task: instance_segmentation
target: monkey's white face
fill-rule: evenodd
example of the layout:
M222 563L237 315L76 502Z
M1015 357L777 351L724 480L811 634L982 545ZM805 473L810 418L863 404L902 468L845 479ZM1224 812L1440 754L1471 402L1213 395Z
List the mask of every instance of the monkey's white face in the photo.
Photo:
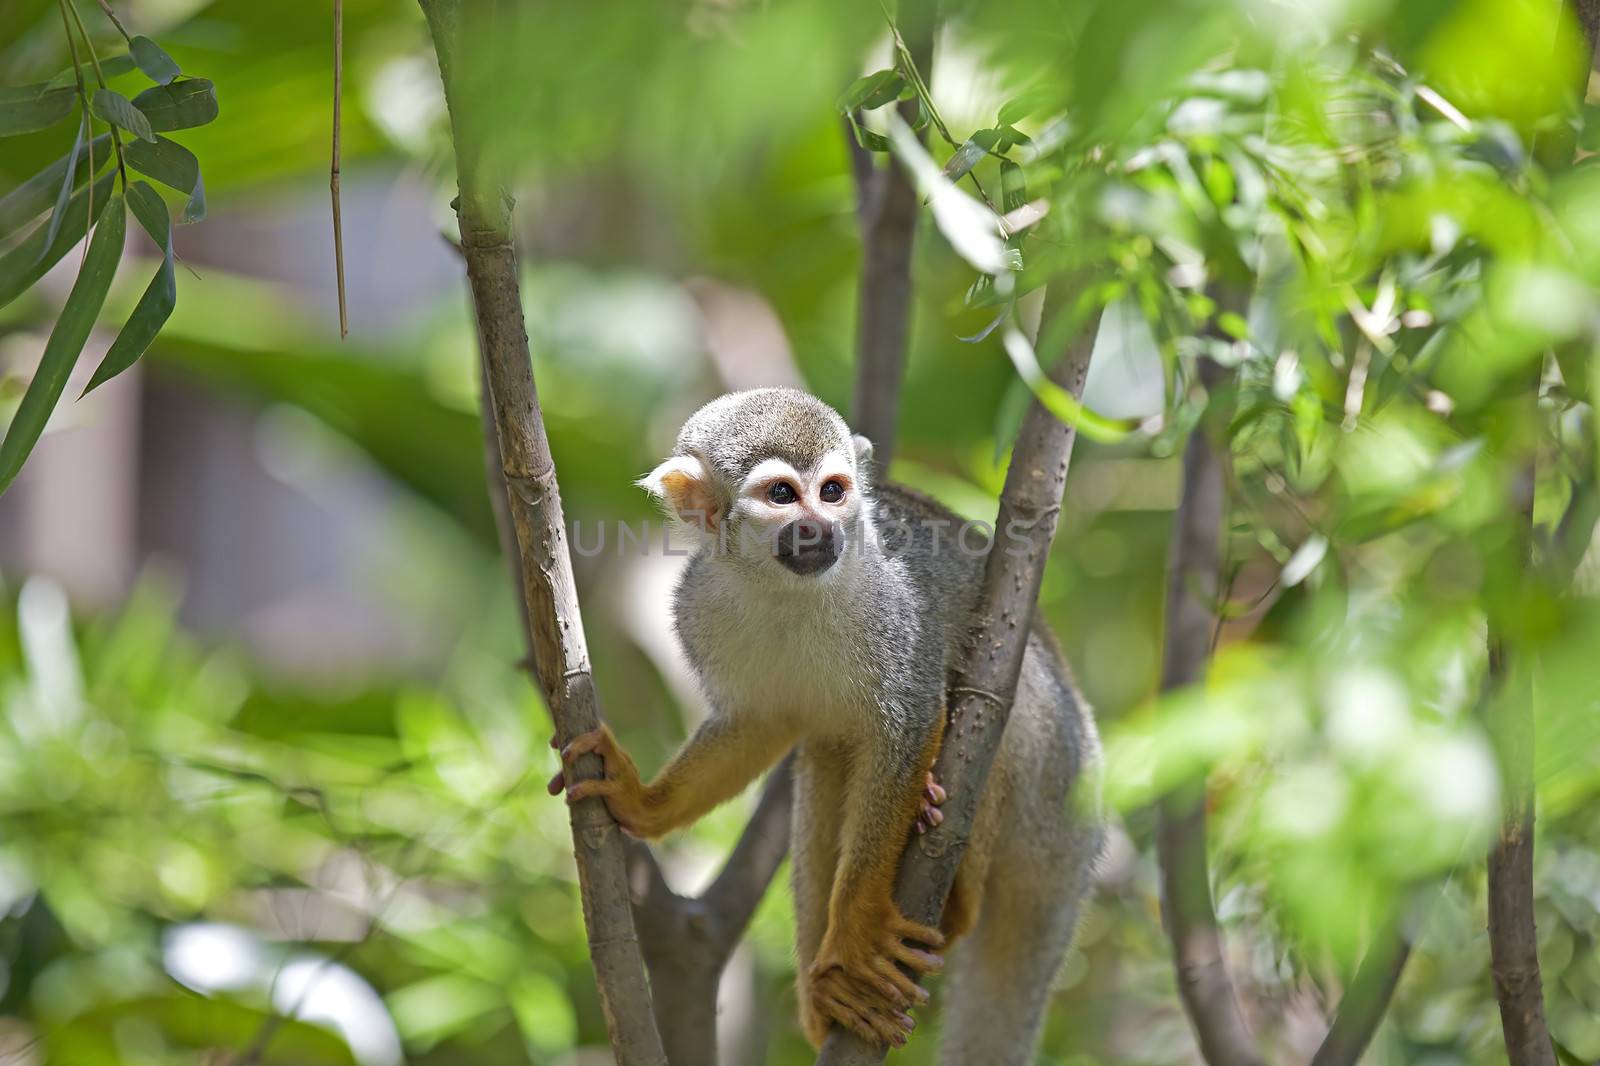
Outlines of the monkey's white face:
M772 457L757 462L736 485L722 484L698 457L676 455L639 482L649 491L661 498L675 518L705 535L707 547L721 556L809 581L828 579L860 533L867 502L861 490L856 454L831 450L808 469L799 469L787 461Z
M853 456L831 451L808 470L799 470L783 459L765 459L752 468L735 491L730 515L746 538L740 554L759 558L764 547L766 556L791 573L801 577L816 577L828 572L846 551L861 508Z

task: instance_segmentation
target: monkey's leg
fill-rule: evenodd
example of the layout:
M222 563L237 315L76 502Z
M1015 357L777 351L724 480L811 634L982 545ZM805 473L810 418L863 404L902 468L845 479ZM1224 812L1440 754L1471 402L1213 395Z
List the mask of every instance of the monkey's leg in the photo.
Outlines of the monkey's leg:
M1093 856L1099 851L1093 830L1080 826L1056 846L999 849L984 887L982 911L976 926L950 955L950 970L943 996L944 1010L939 1059L941 1066L1028 1066L1031 1062L1054 977L1073 936L1082 899L1090 886Z
M815 1011L881 1045L902 1044L914 1023L906 1010L926 1000L927 994L899 968L903 966L918 976L939 970L943 959L914 944L938 950L945 941L940 931L905 918L892 898L895 873L912 825L921 809L927 774L938 739L936 731L909 759L901 748L888 764L869 758L865 752L853 763L846 795L842 856L829 905L829 921L818 956L808 972ZM896 745L886 743L880 750L896 752Z
M832 1021L815 1010L808 974L819 950L827 924L828 905L839 860L849 762L848 754L842 747L808 739L796 752L791 856L793 893L795 904L797 963L797 997L801 1027L809 1041L820 1048Z
M607 726L573 739L560 753L564 764L569 764L582 754L592 752L601 755L606 769L604 778L567 782L564 770L549 782L552 794L566 789L569 804L589 796L602 796L615 819L632 836L656 838L692 822L743 790L754 777L775 763L794 742L794 731L780 721L750 716L737 719L715 713L706 719L656 778L645 785L634 764Z

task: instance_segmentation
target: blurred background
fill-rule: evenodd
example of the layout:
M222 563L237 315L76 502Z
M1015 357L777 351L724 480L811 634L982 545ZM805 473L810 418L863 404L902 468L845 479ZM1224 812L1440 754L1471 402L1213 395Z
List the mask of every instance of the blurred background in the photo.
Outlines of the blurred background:
M350 334L340 340L328 193L332 18L327 5L125 0L113 6L216 89L220 117L177 136L202 161L209 215L177 231L177 312L141 363L81 401L63 403L0 509L0 1063L606 1063L605 1031L587 958L565 809L547 795L549 717L516 661L522 654L512 590L487 505L477 355L462 265L449 240L455 193L434 54L415 5L349 0L344 6L343 222ZM1175 348L1141 286L1172 268L1131 268L1109 294L1085 401L1127 435L1080 440L1040 607L1061 637L1112 751L1106 786L1116 816L1100 883L1058 980L1039 1062L1197 1063L1160 922L1149 800L1194 764L1212 767L1213 872L1235 980L1274 1061L1305 1061L1355 963L1398 897L1416 952L1367 1062L1483 1065L1505 1061L1488 970L1482 856L1499 815L1496 766L1475 713L1485 673L1500 489L1516 463L1498 378L1468 376L1439 415L1421 354L1384 398L1344 403L1359 342L1342 294L1283 283L1304 306L1332 299L1330 331L1258 300L1246 317L1263 341L1258 386L1284 421L1239 434L1232 569L1238 579L1213 681L1203 696L1157 702L1165 555L1191 423L1169 389ZM678 425L700 403L730 388L801 384L847 413L853 363L860 243L848 135L835 101L857 77L891 64L890 37L877 5L688 1L540 7L511 41L518 78L496 142L515 155L528 333L569 521L596 529L655 517L633 481L669 451ZM1469 334L1496 276L1535 337L1591 352L1600 187L1585 172L1560 183L1529 160L1556 3L951 4L937 38L930 93L958 142L1030 90L1092 129L1124 161L1152 145L1226 157L1226 194L1205 170L1201 195L1246 200L1247 168L1226 154L1260 131L1217 125L1216 106L1259 110L1261 93L1227 75L1270 77L1339 160L1325 177L1344 197L1319 215L1312 186L1302 237L1342 242L1328 257L1369 316L1388 283L1397 338L1414 353ZM1540 683L1538 914L1550 1021L1570 1062L1600 1062L1600 692L1593 602L1564 594L1537 601L1517 634L1550 652ZM990 519L1026 391L970 289L975 275L923 211L911 271L915 281L894 476L970 517ZM596 677L606 714L646 768L655 768L704 712L668 624L669 590L681 560L654 552L574 558ZM790 903L780 874L723 980L718 1026L727 1063L811 1059L794 1020ZM59 313L79 255L0 313L0 401L8 411ZM40 82L68 64L55 3L12 0L0 11L0 80ZM657 849L680 891L697 891L738 836L750 795ZM1478 122L1469 138L1417 96L1369 101L1366 47L1415 60ZM1126 208L1153 231L1138 245L1097 177L1085 256L1185 237L1155 190ZM59 127L3 142L0 195L67 148ZM1548 422L1592 452L1587 396L1552 369ZM1546 448L1536 517L1552 523L1572 494ZM75 397L116 331L96 331L69 387ZM1496 255L1521 248L1517 263L1545 272L1508 291ZM108 319L133 306L142 278L114 287ZM1015 127L1042 138L1055 112L1038 106ZM893 1061L930 1062L935 1040L919 1037Z

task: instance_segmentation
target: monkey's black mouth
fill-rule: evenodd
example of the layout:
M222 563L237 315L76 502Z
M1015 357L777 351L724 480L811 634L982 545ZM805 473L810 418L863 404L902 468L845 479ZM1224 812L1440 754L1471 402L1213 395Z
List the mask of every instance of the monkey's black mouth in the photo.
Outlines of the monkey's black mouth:
M814 576L827 570L837 561L844 548L843 532L834 524L801 519L784 526L774 539L773 556L788 570L800 576Z

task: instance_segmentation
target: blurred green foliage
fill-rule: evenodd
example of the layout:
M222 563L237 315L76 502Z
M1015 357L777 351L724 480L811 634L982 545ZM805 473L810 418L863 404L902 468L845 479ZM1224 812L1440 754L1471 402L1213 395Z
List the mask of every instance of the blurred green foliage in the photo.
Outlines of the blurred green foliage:
M1081 443L1042 603L1100 715L1109 755L1103 787L1121 828L1052 1007L1042 1063L1193 1062L1161 934L1148 802L1173 784L1209 772L1215 890L1242 984L1275 1060L1298 1060L1377 929L1399 915L1418 948L1368 1061L1441 1065L1502 1062L1484 931L1483 853L1499 816L1498 772L1483 713L1533 686L1539 799L1538 916L1551 1026L1569 1062L1600 1058L1600 703L1593 677L1600 622L1591 570L1569 581L1551 532L1597 467L1592 390L1600 273L1600 193L1594 112L1581 106L1581 47L1553 1L1034 0L946 5L934 76L929 150L940 167L970 142L960 195L1049 211L1005 243L1021 266L985 281L927 216L915 244L916 307L897 473L977 517L989 515L1026 392L1001 349L1042 285L1075 278L1079 312L1114 302L1146 322L1165 402L1114 444ZM410 566L377 572L398 604L460 625L437 670L317 689L174 628L172 594L153 576L119 613L72 622L50 584L12 582L0 620L0 1005L45 1062L196 1063L219 1047L288 1063L392 1061L307 1008L306 975L351 974L412 1062L575 1062L605 1039L576 905L564 809L544 795L546 718L514 666L517 632L483 491L473 339L462 290L408 311L398 328L343 346L285 289L213 269L178 277L178 309L151 353L151 371L310 414L420 501L392 532ZM518 167L530 338L569 517L588 522L646 517L631 480L669 447L678 419L720 387L684 279L749 288L772 306L810 388L848 410L858 243L840 93L894 60L876 5L662 1L631 5L524 5L477 40L501 102L493 145ZM323 192L329 112L327 12L219 0L130 4L125 17L185 67L213 73L222 116L184 139L204 165L213 217ZM1163 563L1196 356L1233 367L1227 621L1208 683L1157 701ZM426 173L449 200L450 158L424 24L411 4L346 2L346 174ZM650 766L683 736L686 715L628 617L642 586L605 560L577 560L597 678L610 715ZM793 1020L787 891L773 887L729 988L749 1061L809 1062ZM0 71L9 85L44 79L63 67L54 3L18 0L0 9ZM665 849L686 889L743 824L737 803ZM183 939L220 928L252 967L233 981L198 985L181 964ZM7 140L0 182L19 184L69 148L63 127ZM1511 500L1530 461L1538 470L1532 567ZM1506 633L1517 675L1501 692L1487 688L1486 632ZM35 295L7 310L6 332L46 329L57 310ZM923 1035L896 1061L931 1062L935 1040ZM880 107L859 118L868 135L887 136ZM120 285L107 306L126 310L138 292Z

